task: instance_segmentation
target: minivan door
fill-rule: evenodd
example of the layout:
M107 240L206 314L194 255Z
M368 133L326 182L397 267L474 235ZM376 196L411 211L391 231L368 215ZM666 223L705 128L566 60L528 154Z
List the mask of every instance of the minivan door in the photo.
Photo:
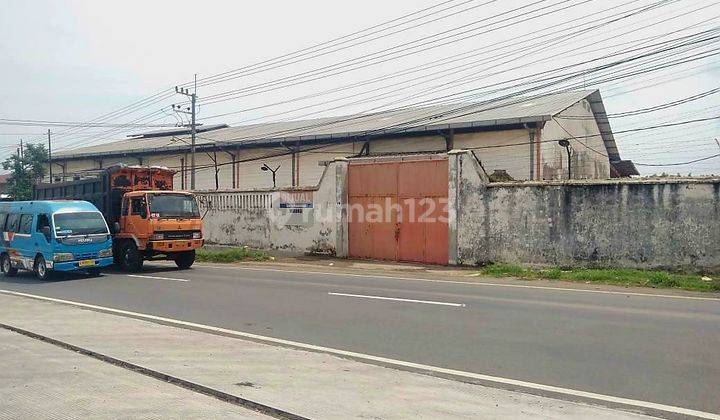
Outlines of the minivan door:
M19 225L14 235L12 243L14 248L17 250L20 255L24 269L32 270L35 257L35 247L34 240L32 237L32 230L34 215L32 214L21 214L19 220Z
M51 247L51 224L49 215L45 214L39 214L37 217L36 229L33 233L34 247L35 254L42 253L46 260L51 262L53 257Z

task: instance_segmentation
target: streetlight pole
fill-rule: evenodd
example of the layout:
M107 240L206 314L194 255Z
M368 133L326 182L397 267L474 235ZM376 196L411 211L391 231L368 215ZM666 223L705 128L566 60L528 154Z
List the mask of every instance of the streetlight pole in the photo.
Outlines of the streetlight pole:
M571 146L569 140L565 139L559 140L559 145L565 148L567 153L568 161L567 159L568 165L568 180L572 178L571 175L571 153L570 148Z
M263 171L270 171L272 174L273 185L273 189L277 188L276 187L276 172L279 170L280 166L279 164L275 169L273 169L269 166L267 164L263 164L260 169Z

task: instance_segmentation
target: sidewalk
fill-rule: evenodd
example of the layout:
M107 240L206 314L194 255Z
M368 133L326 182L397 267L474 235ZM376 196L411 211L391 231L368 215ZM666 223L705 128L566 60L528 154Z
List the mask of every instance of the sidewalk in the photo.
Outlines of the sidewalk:
M555 418L631 419L648 418L637 414L443 379L349 360L325 354L285 348L143 321L59 304L0 294L0 322L228 393L308 418L336 419L359 418ZM154 413L162 417L221 417L242 418L256 414L226 403L14 333L3 331L0 341L0 401L11 401L11 405L3 405L2 416L26 418L50 413L67 412L68 416L141 417ZM71 365L82 369L72 382L62 376L73 375ZM18 386L28 385L29 392L19 392ZM54 355L49 358L38 352L39 348Z
M96 419L119 418L146 419L169 418L228 418L259 419L268 417L240 407L120 368L83 355L0 328L0 419L48 419Z

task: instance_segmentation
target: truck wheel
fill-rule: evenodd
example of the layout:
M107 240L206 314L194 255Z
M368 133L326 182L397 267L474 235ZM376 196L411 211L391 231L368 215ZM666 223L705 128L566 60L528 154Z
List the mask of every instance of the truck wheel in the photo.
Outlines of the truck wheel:
M89 277L99 277L101 274L101 270L98 268L91 268L86 270Z
M18 270L12 266L9 255L7 254L3 254L0 258L0 269L6 277L13 277L17 275Z
M38 255L34 261L33 270L36 278L40 280L47 280L49 273L45 259L42 255Z
M123 270L131 272L136 272L141 270L143 265L143 259L138 249L134 242L130 241L126 241L121 247L120 260L120 264Z
M121 250L121 246L117 246L119 245L115 243L113 243L113 249L112 247L113 255L113 263L118 266L121 266L121 260L120 256Z
M195 250L190 250L192 251L187 251L179 253L174 259L176 264L179 269L186 269L190 268L193 264L195 260L196 255Z

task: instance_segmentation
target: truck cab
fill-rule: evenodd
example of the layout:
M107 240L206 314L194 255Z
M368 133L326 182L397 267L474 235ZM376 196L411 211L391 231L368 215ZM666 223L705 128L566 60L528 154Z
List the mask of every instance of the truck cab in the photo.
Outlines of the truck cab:
M123 195L119 220L116 229L115 253L117 262L127 271L135 271L141 268L143 260L152 259L172 259L180 269L190 268L195 259L195 250L203 245L202 223L197 202L194 195L188 192L160 190L129 191Z

